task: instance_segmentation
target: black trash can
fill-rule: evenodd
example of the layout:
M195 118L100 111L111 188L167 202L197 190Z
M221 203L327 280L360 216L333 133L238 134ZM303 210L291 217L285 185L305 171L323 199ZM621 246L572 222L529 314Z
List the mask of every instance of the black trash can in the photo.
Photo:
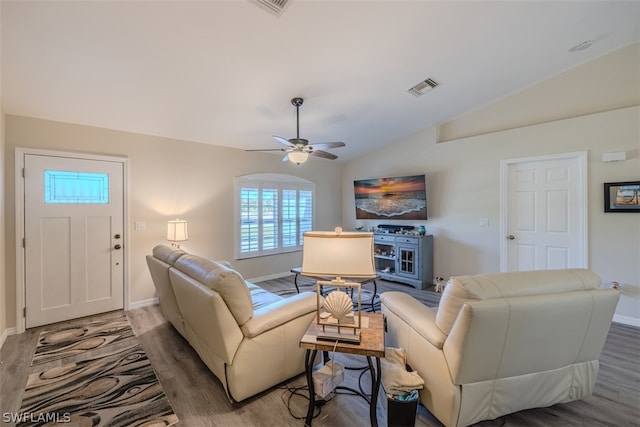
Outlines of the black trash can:
M413 373L411 367L405 362L404 369L408 372L412 372L414 378L409 379L405 378L399 379L403 375L398 375L398 367L401 372L402 366L399 362L398 351L405 351L402 349L396 349L387 347L385 351L390 351L390 361L383 365L382 382L383 389L387 398L387 423L388 427L415 427L418 405L420 399L418 390L421 389L424 382L418 375L417 379L421 380L416 382L417 373ZM417 387L407 394L394 394L401 390L410 390L414 387ZM394 384L393 388L386 387L388 383Z
M388 397L387 398L387 423L388 427L414 427L415 423L419 398L409 401L398 400Z

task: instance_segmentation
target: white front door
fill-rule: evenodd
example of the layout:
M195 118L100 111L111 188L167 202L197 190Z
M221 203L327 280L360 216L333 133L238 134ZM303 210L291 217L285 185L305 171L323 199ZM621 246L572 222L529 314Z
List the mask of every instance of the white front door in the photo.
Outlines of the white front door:
M27 328L124 308L124 162L33 154L24 154L24 263L26 323Z
M502 185L501 230L503 242L501 246L501 271L517 271L572 268L587 268L587 217L586 152L581 152L531 158L506 160L502 161Z

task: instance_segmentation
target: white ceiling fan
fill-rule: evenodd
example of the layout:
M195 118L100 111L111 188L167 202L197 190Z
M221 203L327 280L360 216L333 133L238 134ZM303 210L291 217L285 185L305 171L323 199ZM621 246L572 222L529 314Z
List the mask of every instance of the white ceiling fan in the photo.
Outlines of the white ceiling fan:
M290 161L299 165L305 162L310 155L332 160L338 158L338 156L322 150L342 147L346 146L344 142L329 142L310 144L308 140L300 137L299 132L299 108L305 101L301 98L297 97L290 100L292 105L296 107L296 117L297 131L296 138L286 139L279 136L273 136L274 139L286 146L286 148L274 149L265 149L245 150L248 151L284 151L288 154L284 155L283 161Z

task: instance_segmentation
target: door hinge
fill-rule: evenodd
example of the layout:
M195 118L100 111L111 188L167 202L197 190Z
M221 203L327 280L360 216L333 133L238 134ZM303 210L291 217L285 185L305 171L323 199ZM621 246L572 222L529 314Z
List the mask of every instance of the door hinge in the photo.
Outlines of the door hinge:
M25 178L25 168L22 168L22 177Z
M26 318L26 314L27 310L25 306L23 309L23 317Z

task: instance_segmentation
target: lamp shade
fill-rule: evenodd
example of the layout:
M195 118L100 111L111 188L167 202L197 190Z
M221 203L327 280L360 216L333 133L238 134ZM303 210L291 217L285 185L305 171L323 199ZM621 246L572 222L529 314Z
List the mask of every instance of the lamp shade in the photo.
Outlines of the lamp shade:
M187 221L177 219L175 220L168 221L167 236L167 240L173 242L188 241Z
M326 277L331 276L353 278L369 278L376 277L373 254L373 233L367 232L334 232L313 231L304 233L303 242L303 257L301 275Z

